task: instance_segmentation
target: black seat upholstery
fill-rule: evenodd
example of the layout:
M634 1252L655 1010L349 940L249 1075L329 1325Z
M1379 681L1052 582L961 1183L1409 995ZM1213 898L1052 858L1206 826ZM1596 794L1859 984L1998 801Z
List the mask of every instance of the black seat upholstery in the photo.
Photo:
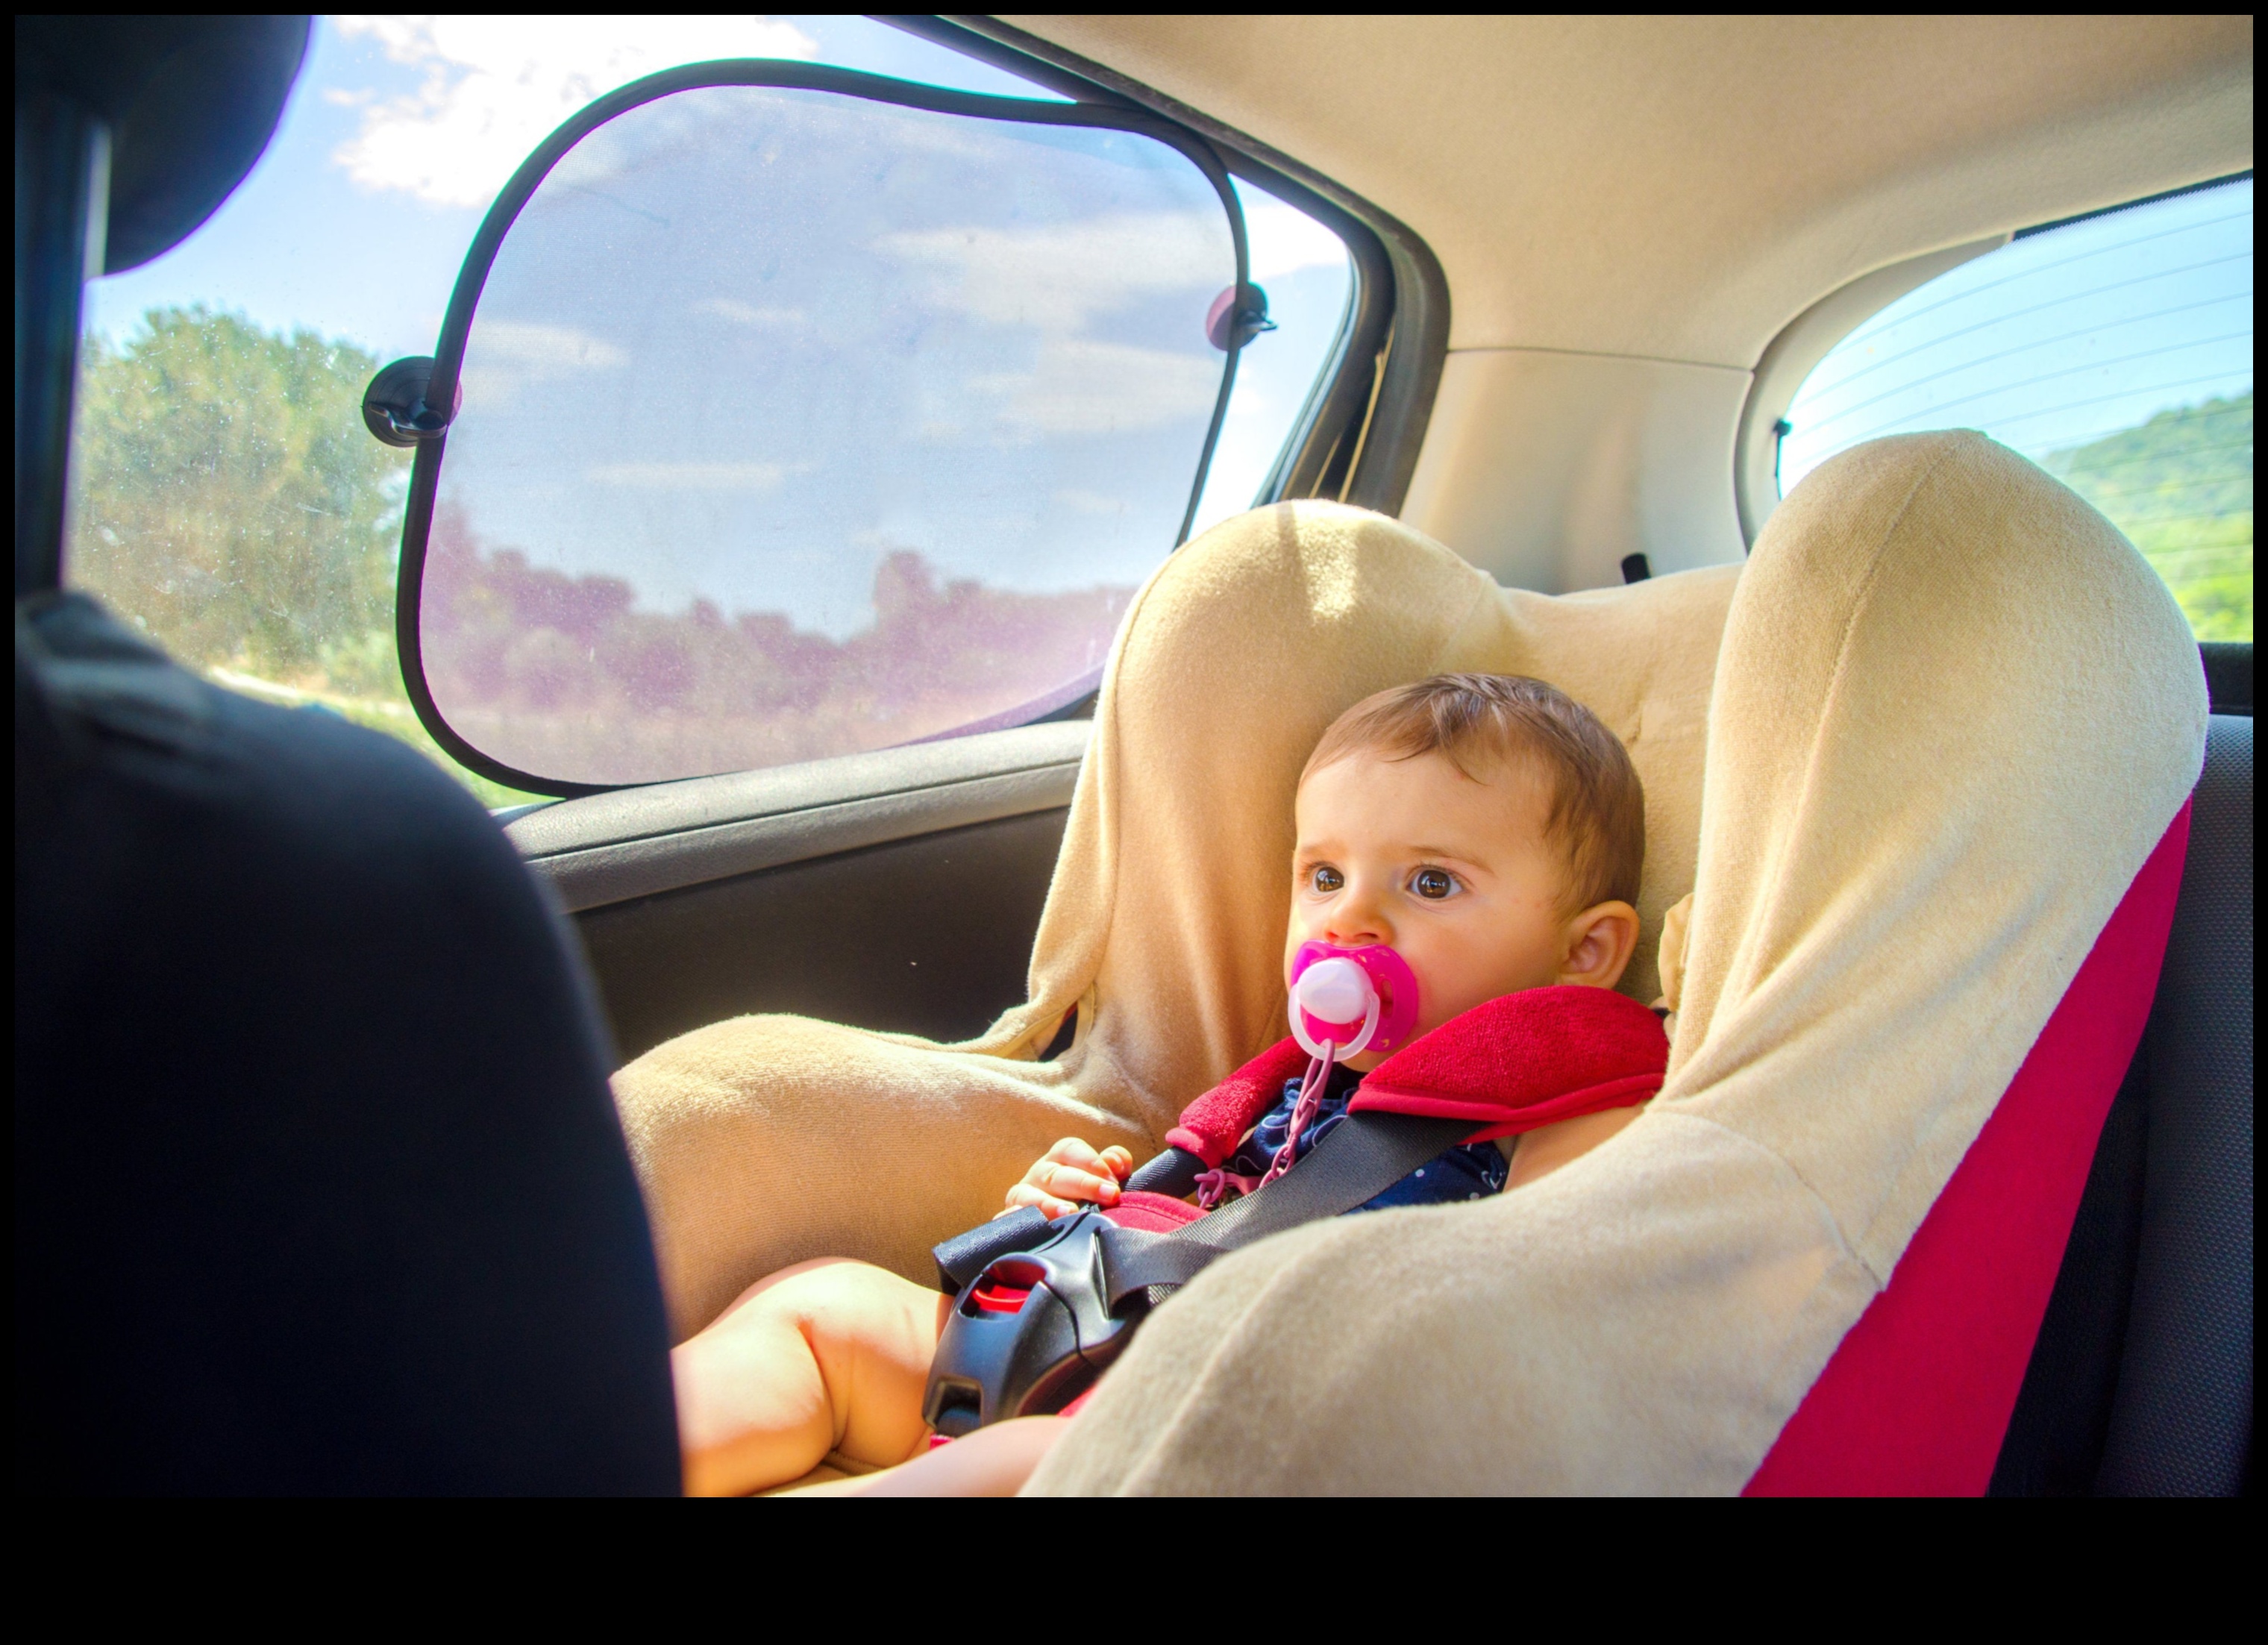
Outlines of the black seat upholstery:
M264 706L209 687L143 645L80 595L18 602L17 647L15 1277L18 1489L115 1492L674 1492L679 1479L664 1316L641 1203L605 1081L608 1058L575 959L513 851L473 800L410 749L331 716Z
M2235 1494L2249 1492L2252 1391L2252 725L2250 715L2214 714L2194 808L2183 880L2161 978L2144 1040L2110 1113L1991 1487L1994 1494Z

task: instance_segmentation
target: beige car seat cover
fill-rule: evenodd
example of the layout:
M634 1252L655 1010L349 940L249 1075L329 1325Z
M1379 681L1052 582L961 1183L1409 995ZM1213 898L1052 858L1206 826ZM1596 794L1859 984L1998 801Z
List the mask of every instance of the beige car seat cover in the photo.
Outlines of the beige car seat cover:
M1309 749L1342 708L1374 690L1443 669L1469 668L1545 675L1588 703L1631 744L1661 814L1648 817L1666 844L1641 903L1653 917L1690 877L1694 835L1708 682L1733 568L1665 579L1654 587L1558 600L1503 589L1440 547L1373 514L1314 503L1260 511L1219 528L1172 559L1139 596L1112 660L1096 732L1036 946L1029 1006L978 1044L1038 1044L1088 988L1105 1004L1071 1064L1082 1089L1112 1083L1159 1135L1189 1096L1281 1036L1280 941L1288 906L1292 794ZM1653 986L1650 966L1630 980L1634 993ZM1108 1064L1100 1083L1088 1059Z

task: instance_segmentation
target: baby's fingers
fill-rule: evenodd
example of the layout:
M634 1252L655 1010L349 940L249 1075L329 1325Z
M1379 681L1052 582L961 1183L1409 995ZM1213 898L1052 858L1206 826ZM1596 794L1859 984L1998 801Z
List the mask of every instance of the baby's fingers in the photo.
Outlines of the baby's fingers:
M1027 1178L1036 1188L1061 1199L1104 1205L1116 1204L1121 1195L1117 1180L1104 1166L1100 1173L1062 1164L1043 1164Z
M1036 1206L1050 1221L1084 1208L1077 1205L1049 1194L1027 1183L1020 1183L1011 1189L1006 1197L1007 1208L1012 1211L1027 1206Z

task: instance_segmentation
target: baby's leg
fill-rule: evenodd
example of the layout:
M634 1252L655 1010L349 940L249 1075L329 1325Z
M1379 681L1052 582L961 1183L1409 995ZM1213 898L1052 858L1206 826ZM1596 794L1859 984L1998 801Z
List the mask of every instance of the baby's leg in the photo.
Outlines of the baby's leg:
M740 1494L800 1478L833 1450L861 1463L888 1467L919 1453L927 1436L920 1404L949 1299L880 1268L846 1259L827 1258L791 1266L753 1286L710 1325L672 1352L686 1490L691 1494Z

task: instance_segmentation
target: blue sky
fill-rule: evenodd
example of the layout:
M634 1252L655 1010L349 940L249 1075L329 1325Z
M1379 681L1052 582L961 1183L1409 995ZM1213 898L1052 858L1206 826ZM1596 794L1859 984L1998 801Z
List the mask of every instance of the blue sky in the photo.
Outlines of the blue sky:
M304 327L361 345L384 359L430 352L462 257L496 189L522 157L574 108L622 83L676 63L747 55L800 58L977 92L1052 99L1052 93L971 59L862 17L766 18L320 18L276 140L238 193L187 243L144 267L92 284L86 325L122 343L150 307L195 303L239 312L271 330ZM1267 289L1279 328L1247 351L1200 513L1199 528L1248 505L1336 336L1349 287L1344 250L1326 231L1287 207L1242 188L1256 277ZM674 586L654 591L668 604L692 592Z
M276 136L250 176L210 221L180 247L141 269L94 283L89 325L119 337L150 306L202 300L241 311L270 329L306 325L389 357L429 352L465 252L496 187L532 145L581 102L641 73L709 55L789 55L980 92L1047 97L1038 87L901 32L857 17L698 19L653 50L608 61L611 48L646 30L629 18L511 18L512 29L569 34L547 60L522 55L509 40L385 37L321 17ZM427 129L450 138L458 124L475 125L487 142L453 175L435 175L409 155L365 154L358 169L345 153L363 137ZM492 82L525 77L547 81L517 100Z
M845 638L871 621L875 571L888 555L911 550L944 575L1035 594L1139 584L1174 542L1220 386L1224 358L1204 336L1208 306L1233 280L1233 245L1214 184L1179 151L1133 133L969 119L809 91L730 87L697 90L623 113L560 164L519 216L485 284L465 359L464 399L441 470L438 516L568 575L622 578L645 609L785 612L801 628ZM1251 356L1284 360L1274 333Z

